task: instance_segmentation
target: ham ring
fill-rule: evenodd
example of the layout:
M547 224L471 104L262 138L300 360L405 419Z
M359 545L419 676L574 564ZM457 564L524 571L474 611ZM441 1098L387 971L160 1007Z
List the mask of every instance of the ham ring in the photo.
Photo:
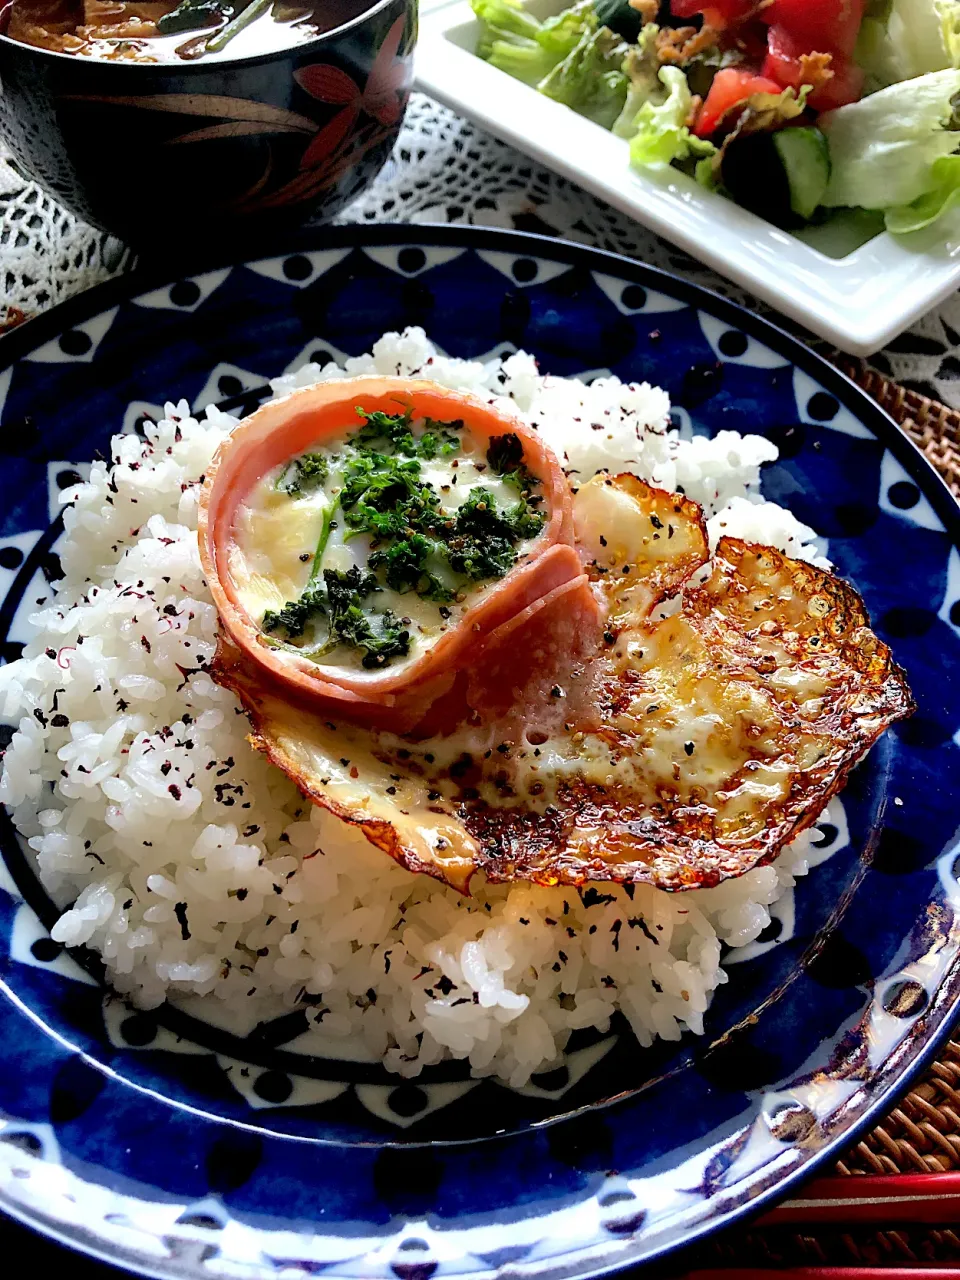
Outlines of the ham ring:
M585 633L600 626L601 614L575 549L571 491L557 458L532 429L511 414L472 395L420 380L366 376L308 387L260 407L224 441L207 472L201 493L198 528L201 561L225 632L265 686L321 714L341 716L380 728L409 732L449 693L465 671L475 674L477 661L510 634L512 620L538 611L539 603L564 588L575 594ZM485 451L492 439L512 432L522 442L526 467L541 481L546 522L527 552L501 580L491 583L465 611L459 621L430 646L397 669L367 673L318 663L287 652L281 655L263 642L262 632L243 607L228 565L239 506L268 472L307 449L342 436L355 420L358 404L367 412L410 410L414 418L430 418L440 422L460 421Z

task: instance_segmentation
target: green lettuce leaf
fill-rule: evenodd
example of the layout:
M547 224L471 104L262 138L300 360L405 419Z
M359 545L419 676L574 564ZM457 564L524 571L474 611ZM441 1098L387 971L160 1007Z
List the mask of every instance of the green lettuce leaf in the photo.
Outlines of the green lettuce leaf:
M650 100L662 101L666 93L658 77L659 62L654 51L659 28L655 23L649 23L641 30L637 43L631 46L623 63L623 70L628 82L627 94L621 113L613 125L613 133L622 138L631 139L637 131L636 118L641 107Z
M707 155L697 160L694 169L694 176L699 185L710 191L722 191L722 186L715 156Z
M575 49L585 32L596 30L598 25L592 0L584 0L545 22L541 22L527 11L521 0L471 0L472 9L482 25L476 51L479 56L504 72L532 86L536 86L565 58Z
M960 0L874 0L867 10L861 29L855 57L867 73L868 87L873 90L933 72L960 65Z
M539 20L527 12L522 0L470 0L476 16L483 25L478 48L479 55L486 58L491 43L499 39L510 39L535 41L541 26Z
M538 41L543 49L560 60L571 52L585 33L597 30L600 25L593 0L580 0L575 5L550 18L546 19L541 25Z
M660 105L648 100L641 107L635 119L636 131L630 143L631 164L638 169L663 166L689 158L713 156L716 149L712 143L694 136L685 123L691 112L692 96L685 76L679 68L666 66L659 71L659 79L668 92L665 99Z
M960 133L954 132L954 100L960 93L960 70L943 70L887 87L859 101L819 116L818 125L828 139L832 168L831 178L823 203L831 207L855 207L884 210L911 204L937 187L934 166L938 159L951 155L960 148Z
M569 107L607 129L611 128L622 111L627 95L627 78L621 69L629 47L616 33L603 26L598 31L584 33L576 47L539 83L538 88L544 95Z
M960 0L936 0L936 6L941 18L942 36L948 59L948 65L955 68L960 68Z
M806 102L811 90L809 85L803 83L798 91L791 87L787 87L777 94L767 93L755 93L747 97L733 132L738 136L751 132L772 132L801 117L806 109Z
M939 157L932 165L931 174L934 186L910 204L887 209L884 215L886 230L899 234L920 230L934 222L950 208L960 202L960 154Z

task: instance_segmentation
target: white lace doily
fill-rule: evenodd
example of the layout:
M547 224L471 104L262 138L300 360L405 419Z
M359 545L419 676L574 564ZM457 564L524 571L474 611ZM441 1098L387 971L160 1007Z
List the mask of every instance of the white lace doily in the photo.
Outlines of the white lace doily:
M537 231L608 249L676 271L760 311L770 311L749 295L592 196L420 94L414 95L394 154L374 185L339 217L340 222L406 221L479 224ZM18 317L13 307L30 316L129 266L133 260L120 242L81 223L15 169L0 146L0 270L3 280L3 301L12 320ZM934 398L960 407L960 295L955 295L872 358L871 363L882 372Z

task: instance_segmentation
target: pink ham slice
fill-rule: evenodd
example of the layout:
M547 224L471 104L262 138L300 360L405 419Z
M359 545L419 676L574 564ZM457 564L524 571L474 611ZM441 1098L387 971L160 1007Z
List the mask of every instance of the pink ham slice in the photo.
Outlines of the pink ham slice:
M557 678L578 647L573 636L560 637L557 628L582 632L582 644L595 643L601 613L575 550L571 493L559 462L535 432L517 418L476 397L428 382L399 378L363 377L310 387L264 406L242 423L222 445L206 475L200 502L199 541L201 558L225 633L251 670L247 673L269 690L317 713L406 733L427 722L448 719L451 708L504 700L505 683L490 674L518 663L532 667L520 680ZM426 417L442 422L462 421L484 451L496 437L512 433L521 439L526 467L541 480L546 525L527 553L502 580L488 586L457 623L424 652L396 668L367 674L314 662L267 647L254 620L245 612L227 566L238 507L259 481L277 465L340 435L356 420L357 405L369 412L395 413L409 406L415 418ZM544 630L547 615L554 621Z

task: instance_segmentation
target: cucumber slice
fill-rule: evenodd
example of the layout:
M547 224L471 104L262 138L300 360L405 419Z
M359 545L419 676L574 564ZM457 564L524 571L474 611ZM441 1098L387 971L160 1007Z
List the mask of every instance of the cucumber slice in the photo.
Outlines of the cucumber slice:
M630 43L634 42L638 39L642 26L640 14L630 6L629 0L595 0L594 7L599 25L608 27Z
M771 137L787 178L790 208L799 217L809 220L822 201L830 178L830 159L827 139L815 126L782 128Z
M791 194L785 166L773 144L773 134L762 132L738 136L729 141L722 156L720 175L722 188L737 204L776 226L786 229L796 224L797 218L791 207Z

